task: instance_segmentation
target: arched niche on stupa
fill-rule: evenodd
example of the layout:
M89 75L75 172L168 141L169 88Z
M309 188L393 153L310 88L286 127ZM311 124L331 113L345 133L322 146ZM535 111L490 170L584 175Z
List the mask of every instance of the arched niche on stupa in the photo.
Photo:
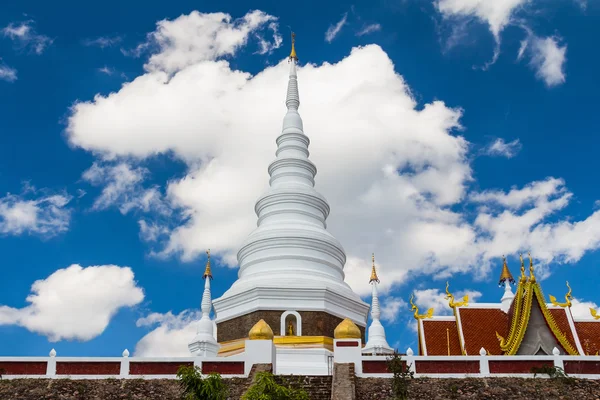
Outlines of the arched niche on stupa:
M302 330L301 315L297 311L289 310L282 313L280 321L280 336L290 336L290 327L294 337L295 336L302 336Z

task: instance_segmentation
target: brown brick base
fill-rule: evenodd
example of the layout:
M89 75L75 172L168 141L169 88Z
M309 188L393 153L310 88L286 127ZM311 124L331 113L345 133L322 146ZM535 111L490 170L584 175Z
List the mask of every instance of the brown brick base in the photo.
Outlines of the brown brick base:
M259 310L230 320L224 321L218 324L217 337L218 342L223 342L238 339L247 338L249 330L261 319L264 319L270 326L276 336L280 336L280 321L281 315L286 311ZM302 336L322 336L333 337L334 331L337 326L343 319L332 315L325 312L317 311L299 311L302 321ZM365 339L365 327L359 326L362 336L363 344Z

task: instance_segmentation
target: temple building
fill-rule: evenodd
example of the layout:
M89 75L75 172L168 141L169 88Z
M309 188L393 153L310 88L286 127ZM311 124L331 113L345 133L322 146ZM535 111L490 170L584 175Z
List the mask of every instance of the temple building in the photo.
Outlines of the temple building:
M453 312L452 316L434 316L434 310L430 309L424 314L420 314L411 297L411 303L418 326L419 355L478 355L482 348L490 355L552 355L555 348L563 355L598 355L600 348L600 317L593 308L589 310L593 319L583 319L574 317L571 311L572 301L572 292L568 283L564 302L559 302L551 295L547 304L539 282L536 278L531 255L529 261L529 275L526 275L525 267L522 256L519 282L515 282L504 258L499 284L505 288L500 303L470 303L467 295L460 301L455 301L446 284L446 297ZM511 287L516 283L514 294Z
M256 200L257 227L242 244L237 255L239 266L238 278L220 298L212 300L210 289L212 275L209 252L204 278L205 283L201 306L202 316L197 326L197 334L189 344L190 353L200 357L230 357L245 353L248 340L273 340L278 374L323 375L330 373L334 352L334 340L360 339L360 354L366 357L393 353L380 319L379 284L374 254L369 282L372 287L371 305L367 304L344 281L345 252L339 241L325 229L330 209L328 202L314 187L317 168L309 159L309 139L304 132L299 110L300 102L297 72L298 60L292 33L292 49L289 58L290 67L282 131L276 139L276 159L267 167L270 178L268 190ZM469 304L468 295L457 302L446 285L446 297L453 312L452 316L434 316L433 308L421 315L412 298L410 302L418 325L419 355L480 355L483 348L490 355L525 355L556 354L555 347L561 354L576 355L597 354L600 347L600 316L590 321L577 320L571 313L571 290L566 294L565 303L558 303L554 298L547 304L535 275L531 258L528 277L521 258L521 275L517 283L513 278L504 259L500 282L505 291L499 304ZM367 329L369 310L371 322Z

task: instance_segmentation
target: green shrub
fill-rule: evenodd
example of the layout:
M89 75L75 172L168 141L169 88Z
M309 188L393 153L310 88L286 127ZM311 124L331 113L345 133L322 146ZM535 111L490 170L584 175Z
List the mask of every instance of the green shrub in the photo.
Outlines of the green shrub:
M256 374L254 383L242 397L242 400L309 400L308 394L305 390L281 385L276 382L273 374L269 372L260 372Z
M392 355L388 357L387 362L388 370L393 374L392 383L392 390L393 398L399 400L404 400L408 399L409 392L408 389L411 381L414 377L414 373L410 369L411 366L406 364L402 359L400 355L396 350Z
M222 378L219 374L210 374L206 376L202 376L200 367L185 366L181 366L177 372L177 376L180 381L180 385L184 392L185 400L227 400L228 390Z

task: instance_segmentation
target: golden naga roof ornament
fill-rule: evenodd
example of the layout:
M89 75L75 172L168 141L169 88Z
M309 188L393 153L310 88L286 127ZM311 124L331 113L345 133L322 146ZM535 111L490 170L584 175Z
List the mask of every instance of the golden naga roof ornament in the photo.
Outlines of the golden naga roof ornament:
M525 271L524 262L522 254L520 254L520 258L521 266L520 270L521 272L520 280L523 281L527 280L526 279Z
M262 318L253 326L249 332L249 340L273 340L274 334L270 326Z
M376 271L374 254L373 252L372 257L372 270L370 278L369 283L375 282L380 283L380 281L377 275Z
M428 309L426 313L427 314L419 314L419 310L417 306L413 303L414 297L414 292L410 297L409 301L411 305L411 310L414 311L414 318L418 320L423 319L431 318L433 317L434 309L432 308Z
M532 259L531 254L532 253L528 252L529 260L530 260L530 264L529 269L530 275L529 279L533 282L537 281L536 280L534 273L534 268Z
M357 325L351 320L348 318L346 318L335 328L334 333L334 339L360 339L362 336L361 332Z
M596 309L592 308L590 308L590 313L592 317L596 320L600 320L600 314Z
M501 274L499 281L499 285L501 285L505 282L507 281L511 284L515 284L515 281L507 265L506 259L503 255L503 266Z
M572 294L572 290L567 280L566 285L569 288L568 292L565 296L565 303L558 303L556 298L554 296L550 295L549 296L550 302L555 306L559 306L564 308L567 307L571 307L572 303L571 304L571 299L573 298Z
M291 34L292 41L292 45L291 52L288 59L298 61L298 59L295 48L295 34L293 31Z
M454 296L450 293L448 289L449 287L449 282L447 282L446 285L446 294L445 299L450 301L449 302L449 307L454 309L456 307L468 306L469 297L468 294L463 297L463 301L461 302L455 302L454 300Z
M207 255L207 261L205 271L203 277L205 280L208 276L208 278L213 279L212 272L211 274L210 255L210 249L209 249L206 251Z

